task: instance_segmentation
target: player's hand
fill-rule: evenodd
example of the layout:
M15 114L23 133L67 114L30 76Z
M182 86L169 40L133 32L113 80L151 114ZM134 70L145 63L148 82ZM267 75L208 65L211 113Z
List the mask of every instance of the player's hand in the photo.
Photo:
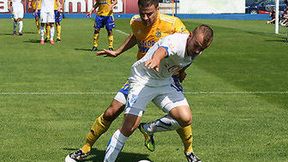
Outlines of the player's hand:
M92 13L90 12L89 11L86 15L86 17L90 18Z
M118 55L119 54L115 51L108 50L104 49L103 51L96 52L96 55L99 56L103 56L103 55L107 57L117 57Z
M145 62L145 66L149 69L153 69L157 71L158 73L159 71L160 63L161 62L156 59L151 59Z

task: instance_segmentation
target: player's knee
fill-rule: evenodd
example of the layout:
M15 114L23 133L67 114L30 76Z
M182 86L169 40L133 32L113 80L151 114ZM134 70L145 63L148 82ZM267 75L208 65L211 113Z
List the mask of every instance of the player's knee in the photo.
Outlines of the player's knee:
M116 119L124 110L124 105L119 102L113 101L110 105L106 110L104 113L103 118L108 121L112 121Z
M180 120L181 120L179 123L181 127L185 127L191 125L192 123L192 116L188 115L185 115L187 116L183 116Z

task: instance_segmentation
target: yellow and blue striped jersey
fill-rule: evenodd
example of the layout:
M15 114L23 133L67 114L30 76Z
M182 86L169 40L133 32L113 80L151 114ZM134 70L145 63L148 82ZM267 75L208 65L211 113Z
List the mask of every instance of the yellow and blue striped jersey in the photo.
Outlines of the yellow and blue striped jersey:
M156 21L153 25L149 26L148 27L143 24L141 19L139 15L136 15L131 19L130 24L133 33L137 40L138 47L138 51L137 58L138 60L142 58L146 53L159 39L171 34L179 32L181 33L186 32L184 33L189 33L185 26L179 18L167 15L162 14L158 14L157 20Z

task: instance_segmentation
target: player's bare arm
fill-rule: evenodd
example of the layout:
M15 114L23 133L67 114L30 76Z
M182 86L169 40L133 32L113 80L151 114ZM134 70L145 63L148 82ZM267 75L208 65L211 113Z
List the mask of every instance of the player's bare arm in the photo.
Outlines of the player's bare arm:
M96 55L98 56L105 55L111 57L116 57L133 47L137 44L137 42L136 37L132 34L130 34L118 49L114 51L109 50L105 50L105 49L102 51L97 52Z
M145 62L145 66L149 69L153 69L159 72L159 69L161 60L162 60L167 56L167 52L165 48L163 47L159 47L155 52L151 59Z
M98 3L100 2L96 2L93 6L91 10L87 13L87 16L91 16L92 12L98 8L100 4Z
M112 9L117 5L118 1L116 0L112 0L111 8L112 6L111 10Z

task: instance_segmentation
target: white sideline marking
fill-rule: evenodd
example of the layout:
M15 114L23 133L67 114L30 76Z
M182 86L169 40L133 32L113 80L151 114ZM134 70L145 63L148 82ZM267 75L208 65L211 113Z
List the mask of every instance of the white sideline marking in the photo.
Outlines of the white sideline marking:
M126 36L129 36L130 34L120 30L116 29L115 30L115 31Z
M0 95L53 95L51 96L56 95L114 95L118 92L0 92ZM277 94L284 95L288 94L288 91L256 91L254 92L250 91L244 92L246 91L232 92L214 92L204 91L201 91L197 92L184 92L184 94L189 95L197 95L201 94L208 95L230 95L248 95L267 94Z

